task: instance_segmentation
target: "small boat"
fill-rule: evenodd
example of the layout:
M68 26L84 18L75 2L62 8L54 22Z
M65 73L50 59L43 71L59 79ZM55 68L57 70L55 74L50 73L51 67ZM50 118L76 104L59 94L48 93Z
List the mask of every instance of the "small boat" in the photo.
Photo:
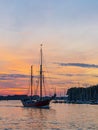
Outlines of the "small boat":
M42 89L43 91L42 87L43 89L43 70L42 57L43 59L42 54L42 45L41 43L40 54L41 54L40 59L41 57L40 64L40 94L38 98L34 99L33 100L32 91L32 81L33 83L32 78L32 65L31 68L31 95L26 97L26 98L21 99L21 101L24 107L32 107L45 108L49 108L49 105L52 99L53 100L56 96L55 92L53 96L45 97L43 97Z

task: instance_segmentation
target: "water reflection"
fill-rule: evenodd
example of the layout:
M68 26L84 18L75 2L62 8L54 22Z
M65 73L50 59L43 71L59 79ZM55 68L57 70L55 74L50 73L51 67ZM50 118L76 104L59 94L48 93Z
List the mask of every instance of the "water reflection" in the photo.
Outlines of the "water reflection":
M4 102L6 101L1 101L0 104L0 130L39 130L97 130L98 128L98 105L82 105L76 104L78 105L72 104L51 104L51 108L49 109L28 108L24 108L19 101L12 101Z
M39 128L41 130L47 129L51 126L47 125L49 124L51 119L53 119L53 117L55 114L55 110L54 110L51 108L47 109L33 108L24 108L24 110L22 110L26 113L25 117L26 117L28 121L28 126L29 124L30 128L36 129Z

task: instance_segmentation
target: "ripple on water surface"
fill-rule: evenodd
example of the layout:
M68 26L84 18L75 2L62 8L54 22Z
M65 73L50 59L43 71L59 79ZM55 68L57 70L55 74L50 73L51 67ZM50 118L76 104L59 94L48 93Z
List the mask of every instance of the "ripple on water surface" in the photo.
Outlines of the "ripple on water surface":
M90 105L76 104L78 105L72 104L51 104L51 108L49 109L44 109L30 108L26 108L22 107L22 105L20 101L0 101L0 130L98 130L98 105Z

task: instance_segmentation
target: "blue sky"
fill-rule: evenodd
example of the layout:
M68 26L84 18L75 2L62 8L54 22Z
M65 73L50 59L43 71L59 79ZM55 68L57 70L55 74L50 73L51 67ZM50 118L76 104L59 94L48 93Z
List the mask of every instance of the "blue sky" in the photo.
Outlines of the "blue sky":
M48 27L56 27L60 26L62 29L64 25L66 27L68 25L73 26L73 24L77 25L87 25L87 23L89 24L92 22L96 23L98 10L97 8L98 6L98 1L96 0L56 0L34 0L13 0L1 0L0 3L0 9L1 15L0 13L1 20L1 24L5 24L3 23L9 24L8 26L13 29L19 30L24 28L30 25L33 27L39 28L39 26Z
M95 46L97 46L97 40L98 42L97 36L97 32L98 16L97 18L98 11L97 6L98 8L98 1L96 0L45 0L28 0L12 0L1 0L0 3L0 13L1 11L0 18L0 28L1 26L0 33L1 31L3 37L8 37L12 40L12 36L19 39L22 37L22 32L26 32L28 31L31 33L26 36L35 40L36 40L39 35L39 37L40 41L42 39L46 41L48 37L49 38L57 39L55 42L59 41L62 46L65 46L65 44L69 44L68 42L72 43L72 47L78 44L80 44L80 46L77 48L78 50L81 45L86 43L86 44L92 46L92 41L96 40L95 41ZM13 41L12 44L14 44Z

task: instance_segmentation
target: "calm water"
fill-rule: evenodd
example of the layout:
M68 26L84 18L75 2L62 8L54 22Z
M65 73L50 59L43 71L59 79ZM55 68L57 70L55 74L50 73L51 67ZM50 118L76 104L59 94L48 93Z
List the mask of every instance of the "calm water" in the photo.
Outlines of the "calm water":
M88 105L76 104L78 105L72 104L51 104L51 108L49 109L42 109L26 108L22 107L22 105L20 101L0 101L0 130L98 130L98 105Z

